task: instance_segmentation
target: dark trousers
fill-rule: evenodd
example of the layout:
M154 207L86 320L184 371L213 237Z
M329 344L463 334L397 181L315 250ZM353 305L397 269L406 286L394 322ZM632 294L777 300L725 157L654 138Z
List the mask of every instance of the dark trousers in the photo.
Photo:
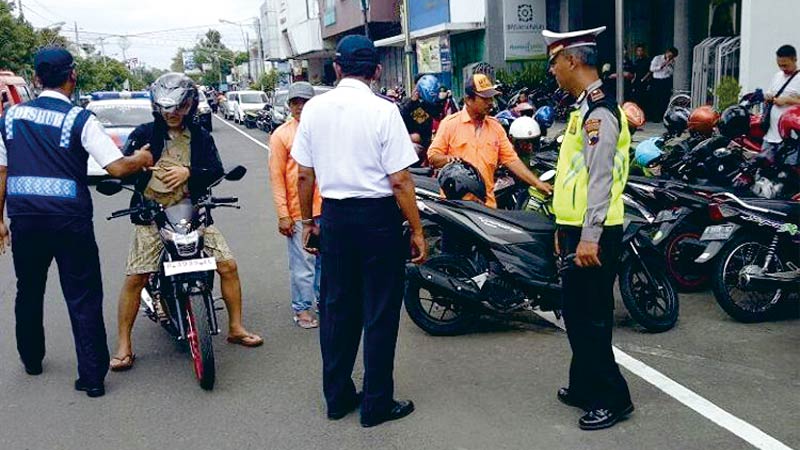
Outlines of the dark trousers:
M320 337L323 362L323 389L329 411L341 411L351 404L356 395L352 374L363 328L364 342L364 369L362 416L384 413L393 406L393 368L404 282L404 261L409 249L402 236L402 216L393 197L378 199L324 200L321 221L321 318Z
M11 229L13 261L17 279L17 293L15 305L17 348L23 363L30 364L41 362L45 355L45 339L43 323L43 301L49 266L54 257L58 267L60 282L69 313L77 356L79 377L91 386L102 383L108 370L109 358L102 308L103 297L99 257L91 220L66 218L27 218L12 218Z
M661 122L665 113L672 94L673 82L673 77L663 79L652 79L651 97L651 113L650 120L656 122Z
M631 400L627 384L616 364L612 349L613 310L614 306L613 288L622 247L622 226L605 227L599 243L602 267L586 268L574 267L564 272L562 281L563 313L570 345L573 353L569 372L569 389L571 394L592 406L615 409L627 406ZM581 227L560 227L559 240L562 254L574 254L580 241Z

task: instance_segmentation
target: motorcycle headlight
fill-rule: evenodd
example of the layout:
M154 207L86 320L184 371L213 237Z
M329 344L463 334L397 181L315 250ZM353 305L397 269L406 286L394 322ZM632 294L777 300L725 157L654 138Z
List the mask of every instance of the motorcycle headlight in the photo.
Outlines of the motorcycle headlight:
M194 255L197 253L199 240L202 235L202 229L193 231L187 234L176 233L167 229L161 229L160 232L165 241L173 243L179 256L184 257L189 257Z
M211 108L208 106L202 106L198 108L199 115L200 114L206 114L211 112Z

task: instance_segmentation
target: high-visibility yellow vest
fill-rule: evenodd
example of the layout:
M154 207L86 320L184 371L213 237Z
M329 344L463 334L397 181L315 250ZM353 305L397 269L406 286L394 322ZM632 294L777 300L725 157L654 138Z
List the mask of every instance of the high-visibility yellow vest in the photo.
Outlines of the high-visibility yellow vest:
M557 224L582 227L588 206L589 175L583 155L584 144L583 139L583 123L584 117L580 110L571 113L565 135L560 149L554 188L553 207ZM613 177L610 204L604 226L623 225L624 217L624 206L622 195L627 180L629 169L629 152L631 137L625 113L617 106L620 125L620 133L617 144L614 160Z

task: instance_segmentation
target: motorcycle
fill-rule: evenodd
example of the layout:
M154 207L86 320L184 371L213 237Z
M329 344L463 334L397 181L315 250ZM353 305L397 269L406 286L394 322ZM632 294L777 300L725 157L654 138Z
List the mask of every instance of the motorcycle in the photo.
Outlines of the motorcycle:
M553 256L555 225L551 217L525 211L507 211L492 209L473 202L429 198L417 195L417 203L423 220L440 228L443 240L440 252L422 265L407 264L407 280L404 298L406 310L414 323L430 335L455 335L467 332L482 313L505 317L518 312L539 309L560 314L560 272L573 263L574 254L563 258ZM623 243L625 247L620 265L619 278L623 301L635 321L651 332L661 332L671 329L677 321L679 307L677 294L659 264L663 258L647 236L651 229L660 225L656 222L631 216L627 221ZM542 177L546 181L554 176L554 171Z
M161 254L159 272L150 275L146 286L140 294L143 313L150 319L159 324L178 341L187 343L192 358L195 375L202 389L210 391L214 387L216 372L212 336L219 333L215 302L212 294L216 261L205 252L203 235L205 228L213 222L211 210L222 207L239 208L237 197L215 198L210 191L223 180L238 181L246 174L244 166L237 166L211 185L206 194L194 205L188 200L165 208L153 201L143 200L140 207L125 209L113 212L107 220L136 214L150 219L157 225L164 248ZM140 193L116 180L102 180L97 187L97 191L108 196L114 195L126 189L141 197Z
M731 193L714 194L715 202L709 206L709 214L717 223L706 228L700 240L707 246L695 262L712 265L712 289L716 300L722 309L733 318L741 322L758 322L773 318L791 294L798 292L798 270L800 266L800 202L759 199L743 200Z

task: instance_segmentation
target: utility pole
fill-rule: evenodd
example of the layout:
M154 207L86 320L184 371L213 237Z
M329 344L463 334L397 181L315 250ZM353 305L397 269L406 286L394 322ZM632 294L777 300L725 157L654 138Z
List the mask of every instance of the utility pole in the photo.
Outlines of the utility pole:
M409 13L408 0L402 0L403 31L404 35L405 45L404 43L405 66L406 92L410 94L413 90L412 69L412 61L413 51L411 47L409 23Z
M257 20L256 24L258 33L259 49L259 63L258 65L260 74L263 75L266 71L264 62L265 58L263 46L263 40L261 26L261 20L259 16L255 19Z
M24 16L22 6L22 0L18 0L19 16L20 19L24 19Z
M369 0L361 0L361 8L363 13L364 21L364 32L365 36L369 39L370 38L369 27L368 16L369 4Z
M624 0L616 0L615 20L616 46L616 69L617 77L616 81L617 97L617 103L621 105L624 100L624 78L623 69L624 47L623 27L624 23Z
M80 49L81 48L80 45L78 29L77 23L75 20L74 25L75 39L77 47Z

